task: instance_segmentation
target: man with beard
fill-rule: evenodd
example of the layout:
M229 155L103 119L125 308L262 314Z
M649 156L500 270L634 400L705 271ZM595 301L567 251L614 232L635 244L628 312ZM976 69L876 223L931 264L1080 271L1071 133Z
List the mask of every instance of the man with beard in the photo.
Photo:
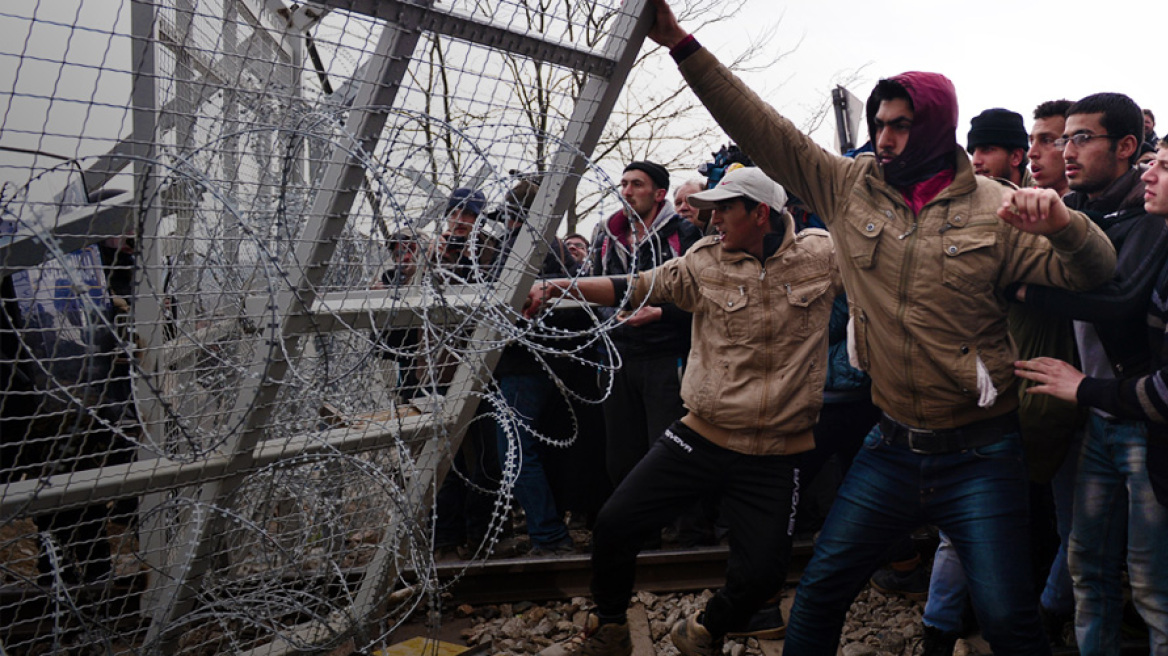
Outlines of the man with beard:
M664 0L653 0L657 15L648 37L669 49L689 85L724 130L768 174L793 192L831 227L851 308L856 360L871 375L873 400L884 413L845 477L796 594L784 649L785 655L836 654L843 620L854 598L879 563L889 543L924 523L936 524L950 536L968 578L975 611L995 654L1049 654L1033 598L1030 561L1017 555L1029 551L1028 483L1016 410L1019 402L1012 364L1015 351L1007 329L1005 287L1020 281L1086 290L1111 278L1115 254L1105 235L1084 214L1065 210L1052 190L1008 188L975 174L956 140L957 106L953 83L939 74L911 72L879 81L867 102L867 120L876 153L845 159L824 150L751 91L682 28ZM705 633L715 645L719 637L700 615L681 620L674 630L674 644ZM688 654L712 654L715 647L681 650Z
M1114 281L1086 295L1029 285L1017 293L1028 306L1075 319L1075 332L1083 371L1101 384L1112 385L1116 379L1142 376L1152 369L1154 355L1147 339L1147 314L1157 298L1153 293L1168 258L1168 231L1161 216L1149 216L1159 206L1147 204L1147 190L1135 162L1143 132L1141 109L1124 94L1100 93L1083 98L1068 109L1064 134L1060 140L1072 192L1063 199L1068 207L1084 210L1105 229L1119 254ZM1168 619L1163 601L1167 596L1160 573L1164 563L1154 558L1159 546L1168 540L1168 514L1162 506L1147 503L1153 494L1148 468L1144 466L1148 445L1148 423L1128 414L1114 417L1109 406L1095 406L1091 411L1074 487L1075 494L1067 559L1074 586L1076 637L1082 654L1114 653L1118 648L1122 598L1120 566L1126 556L1135 604L1152 631L1154 652L1168 645ZM1114 530L1128 518L1127 539Z
M1049 569L1041 606L1042 623L1052 646L1065 646L1066 626L1073 611L1070 576L1067 570L1065 546L1070 531L1074 476L1077 451L1068 456L1072 446L1082 445L1077 436L1085 418L1070 404L1051 397L1025 394L1026 383L1020 386L1019 416L1031 482L1032 556L1041 573L1048 570L1044 547L1049 525L1056 524L1062 545ZM1028 139L1021 115L1001 109L987 110L972 120L968 143L975 172L1017 186L1035 186L1037 181L1024 172L1028 155L1032 155L1034 169L1043 181L1036 186L1055 189L1062 196L1067 190L1063 153L1053 145L1062 136L1070 101L1054 101L1041 104L1035 111L1035 126ZM968 586L957 555L944 532L934 559L923 622L926 628L921 656L947 656L952 653L957 639L972 628L964 625ZM1075 342L1070 319L1054 313L1014 304L1009 307L1009 329L1016 342L1021 360L1043 356L1074 360ZM1023 150L1029 139L1029 152ZM1052 485L1057 492L1052 500Z
M1001 108L993 108L984 111L972 119L967 141L967 148L975 174L1007 181L1018 187L1034 186L1027 173L1027 137L1021 114Z
M644 306L631 313L621 313L622 324L609 333L621 359L621 367L614 372L611 391L603 406L607 436L606 463L609 477L614 487L622 481L667 427L684 414L680 393L681 373L690 345L690 314L671 304ZM662 165L649 161L634 161L625 168L620 181L620 193L627 206L606 219L593 250L589 275L602 276L623 275L652 269L685 253L701 236L697 228L676 213L668 198L669 173Z

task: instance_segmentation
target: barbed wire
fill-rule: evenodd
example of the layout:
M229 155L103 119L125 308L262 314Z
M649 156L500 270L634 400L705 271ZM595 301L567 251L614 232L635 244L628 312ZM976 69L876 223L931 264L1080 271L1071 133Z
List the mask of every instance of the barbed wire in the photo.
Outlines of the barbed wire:
M101 355L124 361L125 371L79 382L56 375L67 356L36 341L52 327L19 324L7 329L18 347L5 363L35 368L37 383L24 393L39 406L17 440L6 427L4 441L17 446L19 463L4 462L6 481L35 481L23 505L0 520L0 576L52 608L29 641L8 637L9 648L51 640L52 651L83 643L111 652L155 653L159 644L125 644L119 626L133 611L109 612L141 595L134 582L166 576L167 556L193 550L178 528L205 520L217 528L207 572L184 583L196 602L167 629L182 632L182 653L239 652L275 638L306 647L296 628L308 622L331 628L333 638L312 637L313 645L350 637L352 627L369 619L349 616L361 567L383 550L414 578L397 580L395 589L406 592L379 620L383 630L365 639L375 645L414 611L441 606L440 595L458 580L438 580L434 551L436 489L415 502L407 492L410 481L421 480L416 441L400 437L410 392L419 394L438 415L462 393L484 406L474 421L498 426L506 437L499 478L489 488L453 468L450 475L494 501L487 534L474 549L475 559L494 552L511 520L513 489L523 463L516 435L525 430L553 449L570 447L581 427L572 401L596 406L608 395L620 358L609 336L621 319L585 306L574 309L586 327L564 327L545 313L529 321L499 299L500 228L480 216L468 236L466 259L460 271L421 249L411 278L378 283L389 299L420 298L421 307L394 300L389 311L350 315L300 296L302 291L359 298L389 267L400 266L372 224L350 218L320 286L301 286L304 263L295 259L318 189L299 189L287 171L277 171L262 198L279 198L273 212L256 212L239 198L236 181L214 178L204 160L230 143L266 135L294 150L342 153L358 163L381 205L377 211L409 237L435 245L443 236L426 212L446 199L404 186L398 163L371 154L328 113L309 112L288 127L251 127L234 131L187 152L128 158L158 180L151 197L135 199L137 251L128 320L121 320L109 307L108 292L75 294L90 329L109 335ZM296 438L311 444L315 455L295 455L247 472L222 503L200 499L198 488L172 487L158 503L113 516L118 504L136 505L138 487L82 501L55 511L29 510L40 495L54 490L57 476L100 472L105 461L204 463L225 452L247 427L259 397L235 408L249 384L279 388L269 421L258 427L267 446ZM519 349L531 356L567 409L567 437L558 437L509 407L490 374L477 381L478 391L443 389L451 368L503 349ZM10 234L32 236L74 291L91 288L90 271L52 235L57 215L38 210L17 189L3 207ZM470 131L420 112L394 112L389 134L424 125L440 138L467 142L459 149L489 163L494 145L556 139L498 123ZM339 426L379 433L379 444L353 453L335 448L328 435ZM187 234L145 224L181 195ZM422 316L412 336L390 344L387 317L415 312ZM308 318L294 350L281 332L280 305ZM516 179L491 173L475 187L499 205ZM581 390L559 372L564 362L596 372L601 383ZM437 442L451 460L460 427L436 426L422 439ZM614 189L606 173L588 165L578 182ZM280 380L262 380L263 365L276 357L290 364ZM68 512L91 524L85 536L60 525ZM132 396L117 401L105 393L112 383L132 386ZM67 455L56 443L102 437ZM166 527L160 548L144 545L155 525ZM120 541L104 534L115 519L124 522ZM552 246L528 224L523 229L545 250ZM84 571L98 557L107 561L96 578ZM11 298L26 314L38 297ZM225 475L209 471L188 484L209 483ZM527 166L530 177L563 175ZM9 389L2 404L11 411L18 397ZM298 157L282 157L284 168L304 165ZM149 324L145 306L159 308L158 319ZM407 374L418 384L412 390L401 384ZM65 409L48 411L47 398Z

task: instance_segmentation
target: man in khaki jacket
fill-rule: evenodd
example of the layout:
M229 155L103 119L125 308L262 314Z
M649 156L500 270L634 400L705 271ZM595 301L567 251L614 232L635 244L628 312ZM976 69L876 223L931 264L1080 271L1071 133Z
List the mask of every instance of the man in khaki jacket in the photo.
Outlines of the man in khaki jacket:
M828 323L833 299L842 288L830 235L814 228L796 233L793 218L783 210L787 194L756 167L729 172L715 189L690 195L689 202L700 209L713 209L711 222L720 233L697 242L687 253L652 270L628 277L603 277L539 282L531 291L526 312L531 317L546 300L565 295L611 306L626 298L626 307L670 302L693 314L693 339L681 391L687 414L669 428L618 487L601 511L593 531L592 590L596 607L581 643L570 646L568 653L626 656L631 653L626 613L634 582L636 556L646 536L661 528L703 495L720 494L731 541L726 584L707 604L701 623L696 616L680 620L672 632L674 644L685 654L711 654L725 633L745 630L751 614L780 589L789 562L801 454L813 446L812 430L821 406L826 364ZM559 646L545 654L566 652Z
M843 483L800 584L789 621L785 655L835 654L844 617L853 599L877 565L888 544L922 523L938 524L952 539L968 578L975 611L995 654L1049 654L1032 595L1028 539L1027 480L1016 410L1019 403L1012 366L1016 354L1007 329L1006 285L1028 281L1074 289L1088 289L1109 280L1116 257L1105 235L1081 213L1067 211L1050 189L1004 190L999 183L977 176L956 140L957 106L953 84L939 74L913 72L880 81L867 102L868 126L876 152L848 160L825 151L753 93L680 27L665 0L653 0L657 13L649 38L669 48L687 82L725 131L766 173L796 194L831 227L851 308L857 361L873 378L873 401L885 413L877 429L870 434Z

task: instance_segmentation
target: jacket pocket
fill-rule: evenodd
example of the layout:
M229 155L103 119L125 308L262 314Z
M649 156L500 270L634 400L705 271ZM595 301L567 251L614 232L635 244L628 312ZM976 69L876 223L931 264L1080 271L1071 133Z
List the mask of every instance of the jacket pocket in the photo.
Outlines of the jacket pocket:
M995 344L978 344L970 342L963 342L954 345L947 353L945 360L962 395L975 399L988 400L987 395L993 387L993 396L1000 398L999 394L1008 388L1013 378L1013 355L1007 343ZM984 368L984 374L988 377L979 376L979 361ZM989 407L992 402L982 407Z
M997 233L989 231L974 231L952 230L942 236L942 280L945 285L966 293L977 294L989 292L993 289L1000 263L996 255Z
M752 301L744 285L724 287L702 285L701 294L705 299L711 318L717 317L717 323L724 329L726 338L733 342L744 340L751 326L741 326L740 323L748 323L748 315L744 311Z
M694 378L694 385L691 393L683 387L682 395L688 409L709 422L716 423L721 420L720 413L723 402L724 388L730 366L726 360L713 360L705 366L691 368L691 374Z
M849 216L847 222L848 230L844 231L848 256L857 268L870 268L876 265L876 250L880 242L880 237L884 229L884 222L874 216L866 216Z
M877 250L884 223L873 218L867 218L860 217L856 220L847 221L849 237L847 241L848 254L857 268L862 269L871 269L874 265Z
M808 337L817 331L822 331L830 318L830 307L820 301L831 285L831 281L824 273L823 277L785 284L786 297L791 309L788 327L792 332L802 338Z

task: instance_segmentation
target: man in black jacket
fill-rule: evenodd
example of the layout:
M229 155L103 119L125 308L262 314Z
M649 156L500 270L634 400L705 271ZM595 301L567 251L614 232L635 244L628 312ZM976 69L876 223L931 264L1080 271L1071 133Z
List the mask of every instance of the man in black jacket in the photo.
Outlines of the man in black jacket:
M606 456L608 474L615 488L647 452L652 442L685 413L680 396L680 380L690 345L691 315L671 305L644 307L622 318L622 325L609 333L620 357L620 368L614 372L611 393L603 405L608 438ZM621 194L628 206L607 218L593 248L592 275L610 276L650 270L686 252L702 236L696 227L676 213L668 198L669 174L661 165L648 161L635 161L627 166L621 177Z
M1066 206L1089 213L1114 242L1118 256L1115 281L1086 295L1035 286L1018 292L1028 305L1075 318L1075 330L1083 371L1095 379L1108 380L1147 374L1152 360L1146 336L1146 318L1154 287L1168 254L1168 230L1163 219L1146 213L1140 169L1134 167L1144 126L1140 108L1123 94L1104 93L1087 96L1068 109L1062 145L1072 192L1065 197ZM1152 632L1153 651L1168 645L1168 615L1162 602L1168 594L1152 555L1168 537L1168 508L1144 501L1152 497L1146 462L1147 428L1145 421L1120 419L1099 409L1093 409L1080 460L1067 562L1074 582L1077 639L1082 654L1112 653L1117 648L1122 610L1121 565L1124 560L1123 518L1129 518L1126 552L1134 602Z

